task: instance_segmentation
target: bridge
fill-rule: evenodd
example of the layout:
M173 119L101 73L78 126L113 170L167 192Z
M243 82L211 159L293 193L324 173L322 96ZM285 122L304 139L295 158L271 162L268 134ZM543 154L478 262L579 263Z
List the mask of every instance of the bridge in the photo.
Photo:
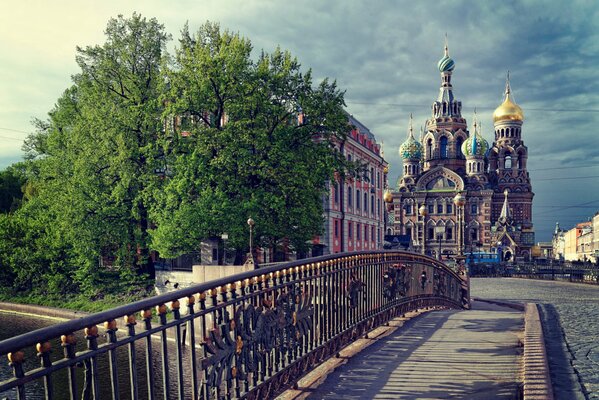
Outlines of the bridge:
M298 380L315 367L339 355L344 348L413 311L433 308L456 309L469 308L469 290L466 278L439 261L426 256L400 251L375 251L342 254L302 260L260 269L197 285L35 331L0 342L0 355L7 356L14 377L0 383L0 393L16 393L16 398L25 399L37 390L47 399L60 398L82 399L127 398L231 399L236 398L261 399L273 398L288 388L297 387Z

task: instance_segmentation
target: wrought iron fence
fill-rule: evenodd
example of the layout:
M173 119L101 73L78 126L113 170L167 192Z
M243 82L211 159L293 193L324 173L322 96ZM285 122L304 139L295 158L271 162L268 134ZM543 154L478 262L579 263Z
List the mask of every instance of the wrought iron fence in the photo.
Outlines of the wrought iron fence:
M302 260L260 269L201 284L32 332L0 342L0 355L7 355L13 376L0 384L0 393L11 394L19 399L30 397L85 399L112 398L173 398L214 399L235 398L268 399L295 382L304 374L354 340L395 317L414 309L436 306L461 308L468 297L467 288L460 276L443 264L429 257L400 251L350 253Z

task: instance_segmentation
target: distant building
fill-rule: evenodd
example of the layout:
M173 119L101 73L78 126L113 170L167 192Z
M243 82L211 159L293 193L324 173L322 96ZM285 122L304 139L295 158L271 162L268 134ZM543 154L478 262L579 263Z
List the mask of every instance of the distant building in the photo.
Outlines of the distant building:
M597 224L596 219L599 219L596 214L592 221L588 221L577 224L575 227L567 231L562 231L557 223L553 238L553 249L555 258L567 261L585 261L596 262L596 255L595 250L597 233L594 229L594 223ZM560 242L563 242L563 251L560 247Z
M418 139L414 137L411 117L406 141L401 145L399 151L403 161L403 173L398 181L389 206L391 220L386 232L390 235L410 235L412 250L437 257L450 257L462 252L481 252L500 253L503 260L530 259L535 237L532 221L532 208L533 194L527 167L528 150L522 139L523 111L514 101L508 75L503 103L493 113L495 140L491 145L483 138L481 124L474 118L471 132L462 113L462 103L454 97L451 79L455 64L449 56L446 44L444 57L437 63L442 78L438 97L432 104L432 113Z
M334 181L329 182L329 195L324 197L324 231L323 235L314 239L313 244L313 256L360 250L373 250L382 249L385 220L385 210L383 196L387 183L388 164L385 160L381 147L370 130L350 114L349 121L352 129L346 140L338 145L339 151L350 161L362 164L361 173L356 176L343 176L337 173Z

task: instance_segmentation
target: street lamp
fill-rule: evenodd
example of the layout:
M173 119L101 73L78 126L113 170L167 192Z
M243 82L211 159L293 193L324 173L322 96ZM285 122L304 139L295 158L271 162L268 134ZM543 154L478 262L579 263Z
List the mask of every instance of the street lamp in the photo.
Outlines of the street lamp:
M424 205L423 203L419 209L419 213L422 217L423 218L422 225L422 254L425 254L425 248L426 230L426 226L425 221L426 223L426 217L428 213L425 203Z
M247 221L250 230L249 241L249 249L248 258L246 262L246 263L250 262L254 265L253 250L253 228L255 224L255 222L250 216Z
M464 220L464 212L463 208L466 202L465 196L461 193L457 193L453 200L456 207L457 222L458 228L458 254L461 258L463 255L463 250L464 234L463 230Z
M443 226L439 226L435 227L435 233L437 237L438 243L438 260L441 261L441 244L442 236L445 231L445 227Z
M223 242L223 265L226 265L226 242L228 239L229 238L227 233L223 233L221 236L221 238Z

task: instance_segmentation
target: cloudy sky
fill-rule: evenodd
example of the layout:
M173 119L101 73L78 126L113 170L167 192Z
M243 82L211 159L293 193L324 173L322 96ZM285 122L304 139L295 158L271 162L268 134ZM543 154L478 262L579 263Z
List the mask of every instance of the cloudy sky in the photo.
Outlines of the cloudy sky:
M156 17L176 39L186 20L193 31L207 20L220 22L221 26L250 38L255 48L271 51L278 45L296 55L304 67L311 67L316 78L333 77L346 92L347 109L370 129L385 146L386 157L391 164L390 181L394 186L401 169L397 148L405 138L410 113L414 114L415 126L422 126L438 93L440 78L436 65L443 52L444 36L448 34L450 54L457 64L452 79L455 96L463 102L463 112L469 123L476 106L484 137L491 143L493 139L491 112L502 102L506 71L510 70L514 98L525 111L523 138L529 149L529 169L535 194L534 219L538 240L549 240L556 221L567 229L599 212L599 81L597 74L599 59L599 7L594 0L564 3L556 1L354 1L350 0L312 1L223 0L123 1L43 1L2 1L0 10L0 169L20 159L22 141L31 130L31 117L44 118L76 72L75 47L102 43L107 20L120 14L127 16L136 11L147 17Z

